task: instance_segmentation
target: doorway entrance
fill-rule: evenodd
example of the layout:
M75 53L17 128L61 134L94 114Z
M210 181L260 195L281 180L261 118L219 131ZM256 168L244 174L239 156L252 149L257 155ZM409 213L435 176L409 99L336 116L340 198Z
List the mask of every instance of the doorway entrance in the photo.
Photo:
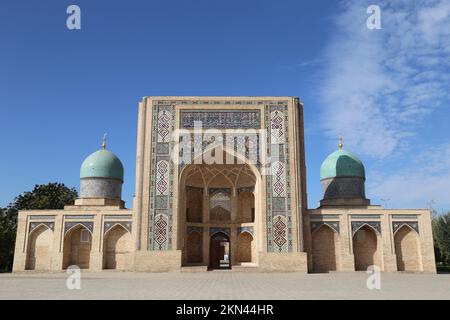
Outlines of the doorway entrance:
M231 269L230 238L225 234L220 232L213 235L210 240L210 258L209 267L211 270L216 269Z

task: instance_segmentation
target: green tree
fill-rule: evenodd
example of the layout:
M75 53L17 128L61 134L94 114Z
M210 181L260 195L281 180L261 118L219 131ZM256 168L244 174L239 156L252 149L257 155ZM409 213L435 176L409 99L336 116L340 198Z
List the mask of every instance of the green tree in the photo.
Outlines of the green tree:
M13 215L11 212L4 208L0 208L0 271L4 271L12 269L12 262L14 251L15 237L16 231L17 215Z
M436 248L437 246L438 252L436 255L436 261L446 266L450 265L450 211L448 213L438 216L433 220L433 230L435 245Z
M12 267L17 226L17 215L20 210L34 210L57 209L63 209L64 205L72 204L78 195L74 188L69 188L61 183L50 183L43 185L36 185L33 190L29 192L25 192L21 195L17 196L11 204L6 208L0 208L0 271L10 271Z

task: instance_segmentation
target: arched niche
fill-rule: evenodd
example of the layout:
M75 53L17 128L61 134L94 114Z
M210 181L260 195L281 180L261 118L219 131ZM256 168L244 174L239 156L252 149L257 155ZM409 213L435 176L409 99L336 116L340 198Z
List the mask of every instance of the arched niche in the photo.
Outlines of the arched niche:
M377 232L373 228L366 224L365 224L354 233L353 238L353 250L355 266L355 271L366 271L369 266L375 265L381 268L381 248L380 250L381 239L379 240L379 236Z
M106 232L104 237L103 244L103 269L109 269L124 270L128 268L129 262L129 256L132 251L132 238L130 232L121 225L117 224L110 229Z
M63 268L66 269L71 265L75 265L82 269L88 269L90 265L90 255L92 247L92 235L89 229L82 225L78 224L67 231L64 238L63 255Z
M30 232L28 239L27 253L26 264L26 270L34 270L39 271L50 270L51 266L51 256L53 245L53 232L47 225L41 224Z
M405 223L401 228L397 230L394 236L395 252L396 253L397 267L398 271L416 272L421 271L421 266L419 246L419 238L417 232L407 225Z
M327 224L322 224L319 228L313 231L312 236L312 253L313 271L320 273L334 271L338 270L338 261L339 257L338 253L339 243L339 234Z

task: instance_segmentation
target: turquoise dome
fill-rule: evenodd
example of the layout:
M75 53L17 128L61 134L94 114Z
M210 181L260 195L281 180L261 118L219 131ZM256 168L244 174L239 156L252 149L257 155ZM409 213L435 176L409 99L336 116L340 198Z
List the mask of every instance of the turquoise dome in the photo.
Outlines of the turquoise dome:
M365 171L363 163L355 156L349 152L342 149L339 149L328 156L322 164L320 171L320 180L331 178L340 177L358 177L365 178Z
M117 179L123 182L124 176L124 169L122 164L118 157L111 152L105 149L101 149L93 153L86 158L83 162L81 166L80 173L80 178L90 178L94 177L99 178L104 178Z

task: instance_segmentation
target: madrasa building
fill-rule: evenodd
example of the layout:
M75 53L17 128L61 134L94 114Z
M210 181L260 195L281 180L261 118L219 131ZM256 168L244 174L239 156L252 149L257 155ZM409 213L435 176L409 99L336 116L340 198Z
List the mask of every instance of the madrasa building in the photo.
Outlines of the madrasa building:
M365 270L373 265L385 272L436 272L430 212L424 209L386 209L370 203L365 194L365 167L357 157L344 149L342 144L324 160L320 170L323 198L317 208L309 208L307 202L303 107L298 98L292 97L145 97L139 104L136 162L135 189L132 208L126 208L121 196L124 168L120 159L105 147L86 157L81 166L79 199L62 210L19 211L13 271L60 271L74 265L93 272L108 269L148 272L203 271L218 269L270 271L320 272Z

